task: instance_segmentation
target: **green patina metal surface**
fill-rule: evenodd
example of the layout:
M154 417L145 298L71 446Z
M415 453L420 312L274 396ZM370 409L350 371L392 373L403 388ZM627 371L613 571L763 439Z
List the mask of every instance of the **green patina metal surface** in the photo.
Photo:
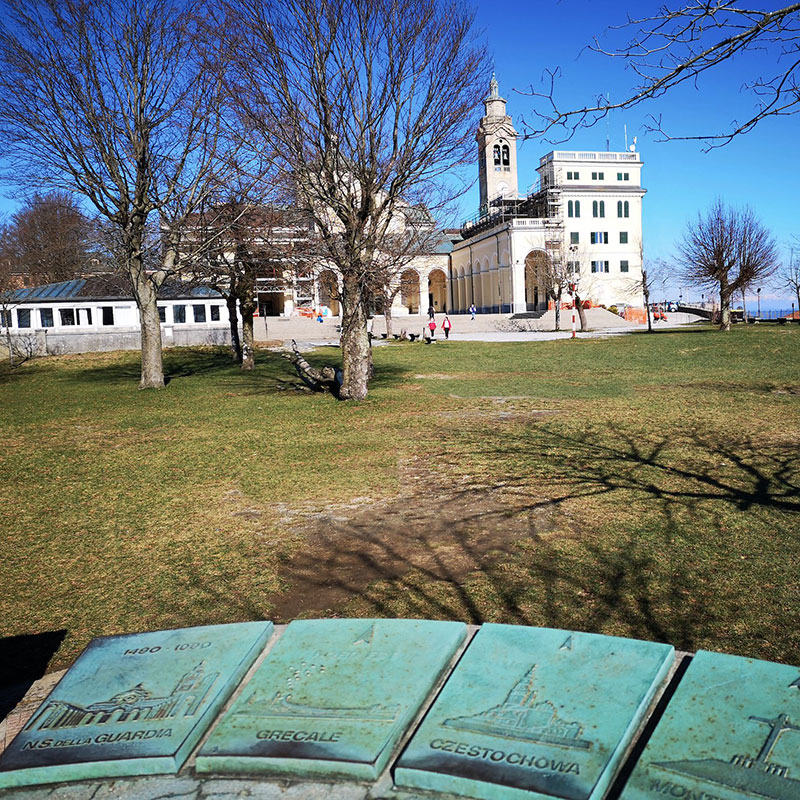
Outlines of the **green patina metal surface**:
M104 777L177 772L266 643L274 627L270 621L200 627L99 638L92 641L0 758L0 788Z
M723 654L699 651L689 666L622 794L624 800L653 800L657 798L682 798L694 800L800 800L800 668Z
M386 765L395 746L466 636L466 626L462 623L415 620L305 620L292 622L199 752L196 762L198 772L279 772L298 776L348 777L363 780L374 779Z
M674 649L668 645L562 630L486 624L475 637L395 768L395 783L399 786L442 791L476 798L564 798L568 800L595 800L604 794L657 689L664 680L674 659Z

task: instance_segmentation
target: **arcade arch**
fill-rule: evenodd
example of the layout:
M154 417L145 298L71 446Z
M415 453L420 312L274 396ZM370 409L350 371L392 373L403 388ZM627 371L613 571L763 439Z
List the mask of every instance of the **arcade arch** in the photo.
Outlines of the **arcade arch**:
M447 296L446 287L447 283L445 274L441 269L435 268L429 273L428 280L428 290L429 304L438 312L444 311L447 307Z
M401 275L401 304L408 309L410 314L417 314L422 312L419 306L420 296L420 282L419 273L415 270L410 268L403 271Z
M548 255L542 250L533 250L525 257L525 294L526 310L530 311L547 310L547 289Z

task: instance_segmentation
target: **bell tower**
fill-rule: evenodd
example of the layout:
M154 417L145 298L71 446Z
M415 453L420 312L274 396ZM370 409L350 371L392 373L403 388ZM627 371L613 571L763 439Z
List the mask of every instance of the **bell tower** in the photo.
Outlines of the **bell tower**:
M516 198L518 190L516 140L518 135L513 126L511 117L506 114L506 100L500 97L498 83L494 74L490 83L490 92L484 100L485 114L479 124L476 140L478 144L479 166L480 214L484 216L490 212L490 203L499 197Z

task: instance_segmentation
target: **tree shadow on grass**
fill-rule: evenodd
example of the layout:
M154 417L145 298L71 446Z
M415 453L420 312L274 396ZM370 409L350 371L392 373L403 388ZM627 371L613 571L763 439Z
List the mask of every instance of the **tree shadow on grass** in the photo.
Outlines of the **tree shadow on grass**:
M219 347L188 347L165 349L163 356L163 366L165 385L176 379L219 373L236 367L231 357L229 348ZM79 379L98 382L129 382L137 386L141 376L141 363L137 355L131 351L117 354L118 358L111 362L97 366L89 367L80 371Z
M771 585L752 570L770 570L772 562L792 560L800 538L790 519L800 508L800 455L789 445L762 446L745 436L726 440L694 430L683 433L678 451L673 437L635 436L611 424L599 430L571 434L548 426L531 428L529 438L500 442L491 430L472 432L485 457L505 468L492 476L498 486L475 485L433 486L381 509L370 508L345 518L329 515L306 530L306 548L290 557L280 575L289 590L273 599L276 618L347 614L458 619L473 623L504 622L609 633L666 642L689 651L719 641L719 647L761 657L796 659L800 642L796 631L787 631L793 588L785 584ZM771 554L759 534L731 533L731 526L743 511L755 513L762 528L776 527ZM582 514L597 500L632 511L617 528L611 519ZM525 496L532 471L549 481L546 497ZM502 485L506 504L485 497ZM787 580L779 570L768 579Z
M262 395L285 391L311 392L289 360L280 351L256 351L256 368L252 371L240 371L237 382L241 388L246 389L253 395ZM380 364L375 370L375 374L369 384L369 390L398 387L408 376L407 370L391 365ZM324 366L341 367L341 350L337 347L322 347L302 354L312 367L320 371Z
M719 332L719 328L708 323L704 323L701 327L681 328L660 328L654 325L653 330L649 331L645 329L631 331L632 334L637 336L642 335L649 336L655 334L671 334L677 336L696 334L709 334Z

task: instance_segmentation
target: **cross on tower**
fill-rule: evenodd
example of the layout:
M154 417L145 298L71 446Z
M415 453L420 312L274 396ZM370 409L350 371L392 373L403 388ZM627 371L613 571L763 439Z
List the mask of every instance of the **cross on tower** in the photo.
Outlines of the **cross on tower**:
M766 763L767 759L782 733L788 730L800 731L800 727L790 724L787 714L781 714L773 719L767 719L754 716L750 716L749 719L755 721L766 724L771 726L771 730L756 760L759 762Z

